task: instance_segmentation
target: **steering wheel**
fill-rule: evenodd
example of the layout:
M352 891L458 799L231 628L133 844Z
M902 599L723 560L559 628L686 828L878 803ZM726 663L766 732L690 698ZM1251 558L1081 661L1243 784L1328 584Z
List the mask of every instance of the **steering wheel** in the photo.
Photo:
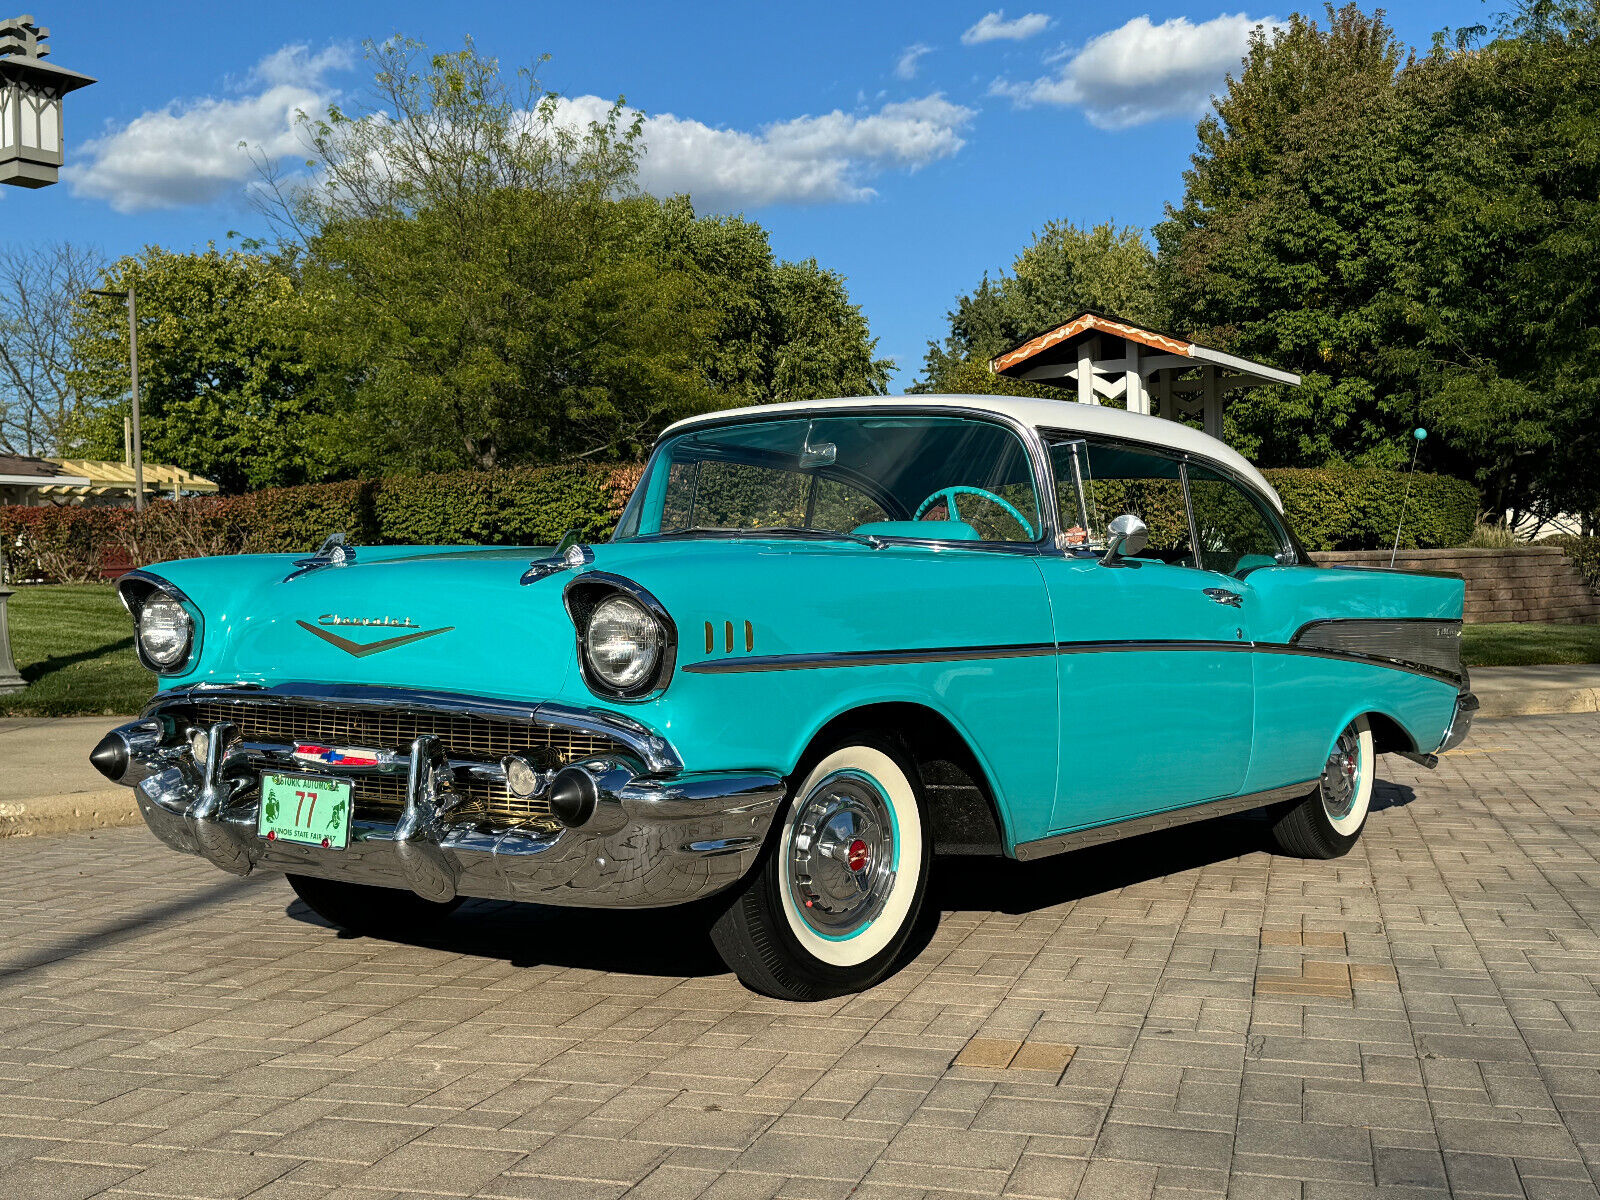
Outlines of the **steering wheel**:
M998 505L1016 520L1031 540L1038 536L1032 524L1010 503L1000 496L986 489L965 485L956 485L937 490L926 498L916 509L913 519L920 520L925 512L942 499L946 502L950 520L960 520L956 500L957 495L972 495L987 499Z

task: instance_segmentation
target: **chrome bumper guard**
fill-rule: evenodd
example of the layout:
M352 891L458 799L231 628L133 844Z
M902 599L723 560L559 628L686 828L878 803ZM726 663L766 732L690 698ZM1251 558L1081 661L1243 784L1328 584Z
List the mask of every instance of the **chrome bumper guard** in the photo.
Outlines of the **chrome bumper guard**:
M1467 737L1473 719L1479 708L1478 698L1464 686L1458 694L1452 719L1444 734L1436 753L1443 753L1461 745Z
M446 758L434 736L418 737L407 755L377 768L309 769L289 745L245 742L229 722L209 727L204 764L197 762L181 730L159 713L113 730L95 751L96 766L132 788L150 831L174 850L201 856L222 869L242 876L260 868L412 891L433 901L472 897L586 907L642 908L687 903L736 884L754 864L784 792L783 778L769 771L659 773L622 754L568 765L561 773L582 772L593 784L591 800L573 826L453 813L460 799L451 786L473 775L504 780L500 764ZM405 772L405 805L394 822L352 814L349 845L341 851L258 837L259 777L264 769L351 777L359 789L362 774Z

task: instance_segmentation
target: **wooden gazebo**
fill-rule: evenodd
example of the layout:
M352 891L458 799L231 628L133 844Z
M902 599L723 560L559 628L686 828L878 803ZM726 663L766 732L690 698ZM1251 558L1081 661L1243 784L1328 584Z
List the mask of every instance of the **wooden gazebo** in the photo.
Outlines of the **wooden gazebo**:
M1145 329L1114 317L1086 311L994 358L990 365L995 374L1075 390L1078 402L1093 404L1125 397L1127 410L1169 418L1199 417L1206 433L1221 439L1224 398L1228 392L1270 384L1299 385L1301 376L1165 334Z

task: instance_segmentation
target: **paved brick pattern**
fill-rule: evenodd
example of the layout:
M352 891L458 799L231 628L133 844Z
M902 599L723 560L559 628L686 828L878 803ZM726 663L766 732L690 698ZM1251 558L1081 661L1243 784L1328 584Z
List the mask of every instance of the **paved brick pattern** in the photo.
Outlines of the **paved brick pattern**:
M160 849L139 829L0 843L0 1197L81 1200L94 1195L273 1200L390 1200L397 1196L815 1198L987 1195L1099 1198L1527 1196L1539 1200L1594 1198L1600 1173L1600 715L1491 722L1433 774L1392 759L1363 843L1345 861L1306 864L1261 853L1261 823L1241 818L1030 865L948 862L937 886L943 918L910 968L869 994L813 1007L766 1002L735 985L682 913L592 915L498 905L469 905L436 942L410 945L340 937L308 916L278 877L237 880ZM989 1056L955 1065L974 1040ZM1323 985L1296 993L1270 980Z

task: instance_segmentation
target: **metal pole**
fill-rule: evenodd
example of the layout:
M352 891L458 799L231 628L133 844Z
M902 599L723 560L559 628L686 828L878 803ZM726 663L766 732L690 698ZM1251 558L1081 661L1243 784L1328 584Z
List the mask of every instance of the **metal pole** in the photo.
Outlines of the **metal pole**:
M126 299L129 323L130 353L130 368L132 395L132 462L134 477L134 504L136 512L142 512L145 506L141 427L141 408L138 365L137 325L135 290L130 282Z

